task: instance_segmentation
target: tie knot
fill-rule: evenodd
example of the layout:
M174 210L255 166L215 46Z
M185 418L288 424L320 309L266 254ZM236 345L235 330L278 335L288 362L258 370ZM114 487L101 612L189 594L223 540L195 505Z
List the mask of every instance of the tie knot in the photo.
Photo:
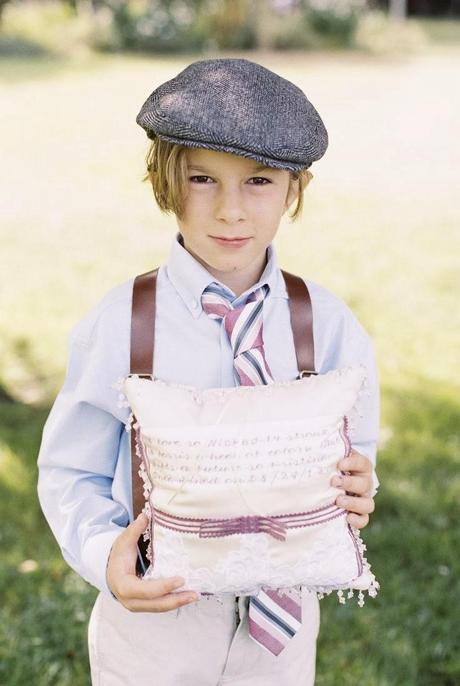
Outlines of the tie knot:
M263 351L263 319L262 312L264 300L269 291L269 286L265 284L255 289L247 295L243 294L237 298L226 289L213 281L203 292L202 297L203 310L212 318L223 322L232 348L234 359L234 365L238 383L244 385L268 384L274 381Z
M264 299L267 295L269 290L269 285L265 284L250 293L237 297L231 292L216 282L213 282L204 289L201 299L203 309L212 319L223 319L231 312L238 314L250 303L258 302Z

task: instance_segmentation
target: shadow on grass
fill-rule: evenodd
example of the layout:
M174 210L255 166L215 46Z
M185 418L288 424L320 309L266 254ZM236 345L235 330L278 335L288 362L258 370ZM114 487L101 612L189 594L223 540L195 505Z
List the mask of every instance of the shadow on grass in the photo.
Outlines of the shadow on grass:
M85 686L90 684L86 638L87 620L97 592L70 569L62 558L56 543L41 512L36 492L37 472L36 462L42 429L50 407L33 407L16 402L3 390L0 402L0 504L2 556L0 562L0 683L17 686L33 683L37 686Z
M342 607L334 594L321 601L322 620L318 649L316 686L433 686L453 686L460 683L460 644L458 628L458 609L460 605L459 566L460 466L459 449L460 403L455 389L419 380L406 391L383 390L384 423L393 432L379 453L378 473L381 484L376 500L377 509L363 535L368 547L368 558L382 587L377 599L368 598L361 610L353 599ZM43 425L50 408L27 406L10 400L1 402L0 438L2 455L0 478L0 511L2 523L2 559L0 569L0 683L17 686L33 683L37 686L82 686L90 683L86 641L87 620L97 592L67 567L42 515L36 496L36 461Z
M0 34L0 58L10 57L27 59L44 57L50 55L49 51L42 45L26 39L14 36Z

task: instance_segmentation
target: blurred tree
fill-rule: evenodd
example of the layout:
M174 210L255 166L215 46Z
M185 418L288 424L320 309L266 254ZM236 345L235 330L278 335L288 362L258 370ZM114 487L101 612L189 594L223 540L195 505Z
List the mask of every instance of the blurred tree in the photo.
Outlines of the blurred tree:
M3 10L5 6L9 1L10 0L0 0L0 24L2 19Z
M390 0L389 5L389 11L390 15L396 18L400 19L404 19L407 15L407 0Z
M256 47L256 37L257 9L260 9L258 2L251 2L251 0L220 0L213 3L215 12L212 24L213 36L220 48L228 49L237 48L252 48Z

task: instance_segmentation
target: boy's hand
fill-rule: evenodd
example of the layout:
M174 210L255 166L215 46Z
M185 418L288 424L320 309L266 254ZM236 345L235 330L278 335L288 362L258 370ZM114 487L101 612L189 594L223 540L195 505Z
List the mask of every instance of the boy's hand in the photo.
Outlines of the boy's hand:
M371 461L365 456L352 449L349 456L340 460L337 466L339 470L352 473L348 475L334 476L331 481L331 485L345 489L347 495L339 495L336 500L336 505L350 511L347 517L347 522L357 528L363 528L369 523L369 514L373 512L375 508L374 500L371 496L372 484L372 473L373 467Z
M180 577L173 577L156 580L143 580L136 576L137 541L147 527L148 517L142 513L116 539L111 549L107 566L106 577L109 588L124 607L133 612L163 612L175 609L191 602L198 600L198 594L188 591L173 593L174 589L184 585L184 579Z

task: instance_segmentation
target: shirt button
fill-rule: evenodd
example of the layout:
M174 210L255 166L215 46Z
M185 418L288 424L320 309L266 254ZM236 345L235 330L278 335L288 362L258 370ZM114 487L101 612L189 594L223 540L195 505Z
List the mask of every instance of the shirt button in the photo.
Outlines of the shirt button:
M190 303L192 308L195 309L199 308L198 307L198 301L196 299L192 299Z

